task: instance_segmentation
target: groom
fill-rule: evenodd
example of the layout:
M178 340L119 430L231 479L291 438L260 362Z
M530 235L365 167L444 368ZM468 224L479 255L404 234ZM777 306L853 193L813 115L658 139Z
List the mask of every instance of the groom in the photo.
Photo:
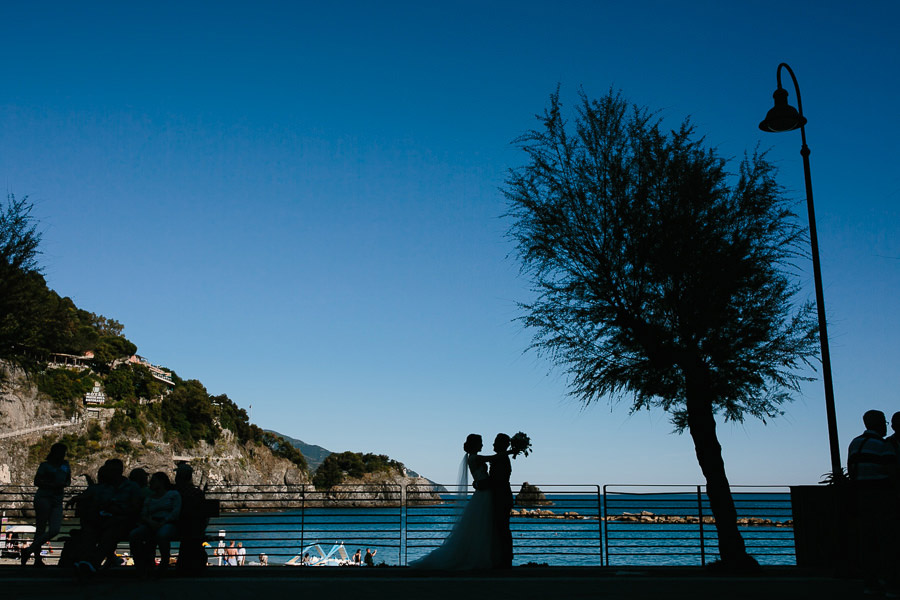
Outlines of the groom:
M492 520L493 524L491 557L493 568L511 568L513 556L512 538L510 528L510 512L514 503L510 485L511 465L508 450L510 446L510 437L503 433L498 433L494 441L493 448L495 455L490 461L489 484L492 491Z

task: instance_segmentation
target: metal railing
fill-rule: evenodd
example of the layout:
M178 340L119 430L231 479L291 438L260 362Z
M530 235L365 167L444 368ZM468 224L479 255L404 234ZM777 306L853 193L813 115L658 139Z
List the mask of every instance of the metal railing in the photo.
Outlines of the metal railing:
M600 487L596 485L543 485L538 487L545 493L546 500L519 501L511 512L510 525L514 546L515 564L538 563L553 565L570 565L601 566L603 562ZM456 498L443 504L408 506L406 510L405 544L404 565L441 545L466 503L452 487L450 497Z
M241 541L251 559L265 553L269 564L298 564L299 560L291 562L311 546L318 544L326 553L335 545L343 544L347 553L351 555L357 550L374 549L379 562L400 564L403 535L402 519L404 505L408 503L407 494L402 485L381 484L377 485L337 487L327 492L317 491L311 486L272 486L211 486L206 493L207 498L219 501L220 516L212 519L207 529L211 545L218 547L221 541ZM221 564L221 560L215 558L213 564Z
M453 489L411 485L381 484L337 487L324 493L308 485L286 486L209 486L205 496L219 503L219 515L211 519L207 531L208 549L212 566L226 562L215 554L221 547L240 542L246 553L246 564L298 564L303 552L318 543L325 552L342 543L348 555L368 549L375 551L375 562L403 566L437 548L447 536L466 503ZM546 500L516 503L510 518L516 565L532 563L560 566L703 565L717 558L718 551L715 527L704 486L538 485ZM788 488L732 486L741 530L749 552L764 564L796 565ZM0 511L6 514L10 523L30 523L32 487L0 486ZM79 525L73 511L65 510L62 535L53 542L57 553L69 531ZM81 491L77 488L69 488L67 498ZM119 549L127 552L127 541Z
M604 553L608 565L648 565L669 564L704 565L718 558L718 542L713 514L710 508L705 486L664 486L604 485L602 494L604 507ZM796 561L789 488L774 486L731 486L738 517L738 525L748 552L762 564L795 565Z

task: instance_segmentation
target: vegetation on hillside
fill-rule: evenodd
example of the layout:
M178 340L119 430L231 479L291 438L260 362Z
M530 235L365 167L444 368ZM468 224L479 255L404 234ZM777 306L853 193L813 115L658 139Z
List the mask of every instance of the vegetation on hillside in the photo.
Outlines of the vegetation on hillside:
M250 423L247 413L225 395L211 396L200 381L183 380L173 373L173 385L169 386L155 379L146 366L122 361L137 352L137 346L123 336L124 326L116 320L78 308L70 298L61 296L48 288L38 263L40 236L31 213L33 207L26 197L19 199L8 193L5 203L0 204L0 314L0 358L22 366L32 375L39 391L71 415L95 382L101 383L107 397L106 407L116 409L105 429L111 440L129 433L143 438L152 425L160 428L168 441L189 449L202 441L214 443L225 429L232 431L238 441L267 447L274 455L288 459L303 470L308 470L304 456L282 437L266 432ZM69 445L71 458L76 458L99 448L104 432L96 424L84 435L47 436L29 449L35 457L42 457L56 440ZM51 354L83 355L93 352L87 369L47 368ZM131 443L123 438L114 441L117 451L124 454L134 450Z
M378 473L389 474L395 472L403 472L404 466L401 462L391 459L385 455L368 453L364 454L348 451L329 455L316 471L313 477L313 483L317 490L326 490L342 483L347 478L358 479L367 474Z

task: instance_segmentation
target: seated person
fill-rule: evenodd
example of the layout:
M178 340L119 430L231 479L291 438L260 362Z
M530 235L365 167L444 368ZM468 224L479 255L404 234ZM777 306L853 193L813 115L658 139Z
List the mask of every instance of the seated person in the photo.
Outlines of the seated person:
M120 459L108 459L104 465L108 470L105 474L106 481L101 483L106 488L100 490L99 523L99 537L97 543L97 549L101 560L105 559L104 567L109 568L120 565L120 561L115 552L119 542L128 539L130 532L135 528L143 500L143 496L138 485L124 476L124 465ZM101 564L95 564L96 569Z
M168 477L164 472L157 472L150 478L149 487L151 494L145 501L139 518L138 526L130 532L131 553L138 568L143 570L152 567L157 545L160 552L160 571L168 568L170 557L170 543L177 535L176 523L181 511L181 495L174 490Z

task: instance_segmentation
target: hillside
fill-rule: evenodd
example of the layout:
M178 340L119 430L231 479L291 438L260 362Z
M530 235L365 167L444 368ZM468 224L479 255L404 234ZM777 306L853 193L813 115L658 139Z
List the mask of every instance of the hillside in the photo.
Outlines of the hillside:
M283 439L291 444L303 454L309 467L309 473L315 473L328 457L335 453L320 446L306 443L306 442L272 430L265 430L265 431ZM439 484L421 475L405 466L402 469L407 478L416 479L421 479L431 485L433 488L442 493L446 492L445 488Z
M106 459L116 457L124 459L127 471L140 466L150 472L160 470L171 472L176 461L189 461L198 473L196 482L203 484L278 485L295 485L309 482L308 472L289 459L279 456L263 443L241 440L230 429L220 429L218 437L214 441L201 440L190 444L161 425L150 420L130 417L121 408L109 407L86 408L77 404L62 405L47 397L24 371L0 360L0 484L29 485L38 464L53 442L62 441L68 445L74 476L93 475Z
M302 460L285 458L292 454L283 447L299 440L284 438L274 432L264 432L260 440L243 440L231 429L219 427L215 439L187 442L178 433L138 412L130 414L120 406L85 407L81 402L59 403L40 390L36 380L40 378L0 359L0 485L30 485L38 465L54 442L61 441L67 444L76 486L85 484L82 474L94 476L107 458L117 457L125 462L126 472L139 466L149 472L164 471L171 473L176 462L187 461L195 468L195 483L204 486L308 486L312 489L313 477ZM401 464L382 455L347 453L334 454L321 447L306 444L302 447L330 466L328 472L333 476L337 465L341 492L353 491L354 502L366 502L369 493L374 497L388 493L377 486L413 483L430 490L430 482L407 473ZM365 462L361 469L355 467L358 460ZM214 419L217 428L222 421ZM431 499L430 493L422 498Z
M67 444L74 475L93 474L106 459L116 456L125 462L126 468L171 471L176 461L189 461L199 475L198 483L245 485L295 485L312 483L313 475L299 446L313 459L313 468L330 463L328 481L381 478L394 480L406 478L402 464L383 455L343 453L349 467L341 471L341 462L325 449L265 431L249 421L248 414L226 395L211 395L199 380L181 378L171 369L157 365L136 354L138 346L124 336L124 325L113 319L81 309L70 299L49 288L38 263L41 234L31 214L32 203L8 193L5 202L0 200L0 426L0 484L30 485L36 467L57 440ZM362 461L365 468L356 469L356 460Z
M303 441L272 430L264 430L266 432L282 438L300 451L306 460L307 465L310 472L314 472L324 461L333 452L317 445L307 443Z

